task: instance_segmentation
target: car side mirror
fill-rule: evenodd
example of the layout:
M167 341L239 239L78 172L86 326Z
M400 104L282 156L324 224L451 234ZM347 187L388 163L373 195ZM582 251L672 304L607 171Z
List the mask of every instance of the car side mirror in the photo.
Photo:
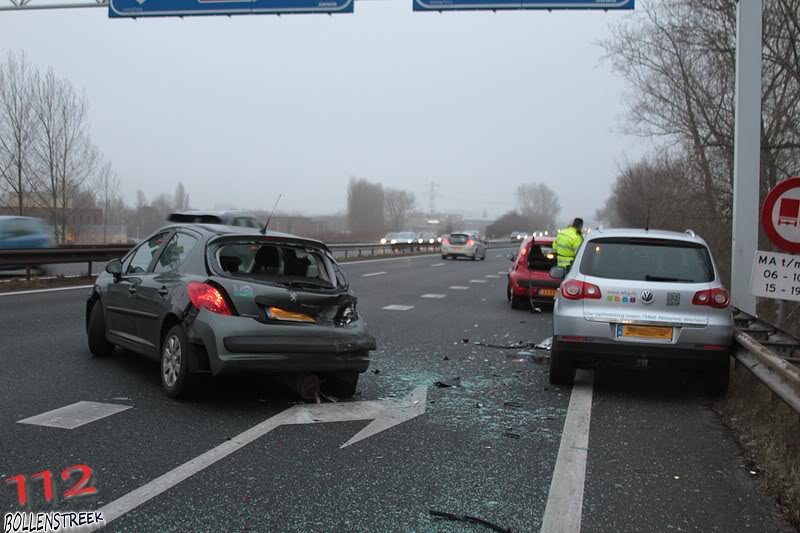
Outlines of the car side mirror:
M504 256L508 259L508 260L513 262L516 258L515 254L509 253Z
M557 266L552 268L549 272L549 274L552 278L561 280L565 278L567 272L564 267Z
M122 273L122 262L118 259L116 259L111 261L106 265L105 270L108 273L113 275L115 280L120 278Z

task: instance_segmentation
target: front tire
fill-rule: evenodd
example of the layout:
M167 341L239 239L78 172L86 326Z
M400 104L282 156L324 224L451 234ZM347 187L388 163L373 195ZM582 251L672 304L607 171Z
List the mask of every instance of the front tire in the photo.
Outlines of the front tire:
M175 325L169 330L164 339L161 349L161 383L166 394L172 398L188 397L195 390L197 376L189 372L190 345L182 325Z
M444 254L442 256L442 260L447 260L448 258L448 256Z
M551 352L549 376L549 380L552 385L558 385L567 386L573 384L575 371L572 361L568 354L563 349L560 344L554 341L551 348Z
M114 345L107 340L104 310L101 302L98 299L93 305L90 314L87 330L88 344L91 354L96 357L102 357L107 356L113 352Z

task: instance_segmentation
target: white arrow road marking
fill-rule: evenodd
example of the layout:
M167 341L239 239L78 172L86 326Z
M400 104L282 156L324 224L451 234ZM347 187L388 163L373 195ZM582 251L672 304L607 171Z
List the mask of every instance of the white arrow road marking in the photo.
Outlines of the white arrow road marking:
M406 311L410 310L414 308L414 306L400 305L396 305L392 304L394 305L389 305L382 308L382 309L386 310L395 311Z
M181 465L97 510L104 515L105 523L89 527L86 531L93 531L115 520L195 474L210 466L282 425L317 424L317 423L371 420L373 421L340 447L345 447L423 414L426 408L427 386L419 386L411 391L405 398L398 400L347 402L331 404L304 404L294 406L264 421L197 457Z
M18 421L16 423L35 425L65 429L73 429L131 408L133 406L85 401L80 401L63 407Z
M386 274L386 272L376 272L372 273L362 274L362 277L369 277L378 276Z
M581 526L586 464L587 458L593 390L593 373L585 370L578 370L571 395L559 449L541 529L541 533L580 533Z

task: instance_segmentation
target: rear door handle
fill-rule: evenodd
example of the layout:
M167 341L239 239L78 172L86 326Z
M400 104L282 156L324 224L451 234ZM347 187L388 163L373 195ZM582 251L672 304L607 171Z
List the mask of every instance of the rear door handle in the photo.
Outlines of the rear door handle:
M164 286L162 286L158 291L158 292L162 297L167 295L169 292L169 290Z

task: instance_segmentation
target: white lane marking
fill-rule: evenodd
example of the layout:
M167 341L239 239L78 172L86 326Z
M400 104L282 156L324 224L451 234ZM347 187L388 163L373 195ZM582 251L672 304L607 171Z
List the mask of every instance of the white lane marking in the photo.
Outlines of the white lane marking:
M495 275L487 274L485 277L487 278L496 279L497 279L501 277L499 275Z
M412 309L416 306L398 305L389 305L382 308L382 309L386 310L395 311L407 311Z
M501 271L497 273L500 275L508 275L508 272L506 271Z
M541 529L541 533L579 533L581 528L582 511L592 403L593 387L593 372L580 369L576 374L575 382L571 395L556 463L554 470L548 499Z
M73 429L131 408L133 406L84 401L79 402L21 420L16 423L35 425L65 429Z
M435 263L437 264L433 264L432 267L440 267L445 265L445 263Z
M362 274L362 277L369 277L378 276L386 274L386 272L374 272L372 273Z
M467 286L450 286L449 289L454 290L467 290L470 288Z
M487 281L482 279L473 279L468 282L473 283L483 284L488 282Z
M424 294L420 297L424 298L435 299L441 299L446 297L446 295L442 294Z
M119 518L186 479L210 466L282 425L294 425L363 420L373 421L339 448L343 448L396 425L412 419L425 413L427 396L427 386L420 386L412 390L404 399L385 401L341 402L333 404L307 404L294 406L264 421L197 457L152 480L144 485L98 509L104 515L105 523L88 526L87 531L94 531Z
M85 289L89 289L93 287L93 285L82 285L78 286L62 287L57 288L41 289L29 290L10 292L0 292L0 297L5 296L9 296L30 294L43 293L65 291L70 290Z

